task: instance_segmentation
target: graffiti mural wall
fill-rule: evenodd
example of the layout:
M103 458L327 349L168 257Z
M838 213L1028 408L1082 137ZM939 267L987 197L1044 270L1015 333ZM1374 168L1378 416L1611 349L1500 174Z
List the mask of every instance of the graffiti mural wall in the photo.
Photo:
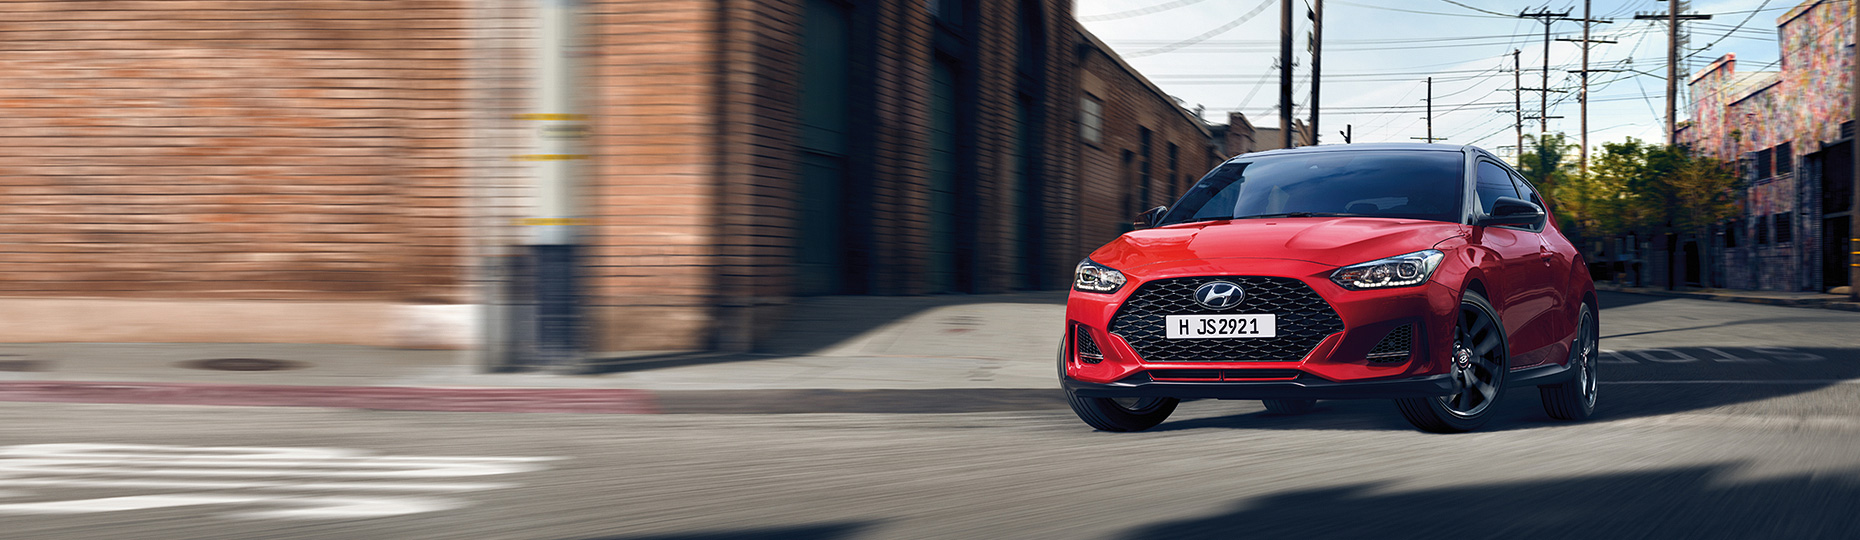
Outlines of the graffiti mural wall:
M1707 155L1744 164L1749 187L1746 191L1736 247L1726 249L1723 259L1732 288L1779 290L1816 290L1820 282L1818 273L1820 224L1817 206L1801 203L1816 200L1819 178L1802 174L1805 157L1842 138L1841 125L1851 119L1850 105L1854 1L1808 0L1777 19L1780 62L1739 73L1735 54L1728 54L1695 73L1688 83L1693 98L1690 125L1681 132L1680 140Z

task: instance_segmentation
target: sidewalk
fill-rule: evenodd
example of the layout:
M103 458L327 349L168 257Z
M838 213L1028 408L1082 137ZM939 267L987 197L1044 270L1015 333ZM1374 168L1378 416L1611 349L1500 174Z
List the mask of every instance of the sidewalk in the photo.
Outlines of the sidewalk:
M1065 407L1055 387L1053 358L1059 345L1064 292L995 295L912 297L829 297L802 300L792 312L790 328L763 353L731 354L669 351L619 354L589 362L590 374L486 373L472 351L427 351L339 345L110 343L0 344L0 401L343 407L394 410L627 413L754 412L957 412Z
M1637 294L1769 305L1834 309L1850 311L1860 311L1860 303L1849 301L1847 296L1841 295L1806 292L1763 291L1710 289L1676 290L1642 287L1626 287L1604 282L1596 282L1597 290Z

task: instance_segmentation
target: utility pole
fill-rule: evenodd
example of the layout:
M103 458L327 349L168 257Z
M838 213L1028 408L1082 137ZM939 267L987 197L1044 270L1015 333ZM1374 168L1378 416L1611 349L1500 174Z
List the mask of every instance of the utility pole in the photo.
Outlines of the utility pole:
M1694 14L1680 14L1682 7L1678 0L1663 0L1669 2L1669 9L1666 14L1650 13L1636 13L1635 20L1654 20L1665 19L1669 26L1666 110L1666 129L1669 145L1678 144L1676 136L1676 104L1678 89L1678 51L1679 21L1708 20L1712 15Z
M1425 137L1411 137L1411 139L1423 140L1430 144L1436 141L1443 141L1447 138L1437 138L1433 136L1432 93L1432 77L1427 77L1427 96L1424 100L1426 104L1426 120L1427 132Z
M1522 167L1521 158L1523 151L1522 135L1523 137L1522 127L1523 117L1522 113L1521 96L1522 91L1521 84L1521 50L1514 48L1514 109L1516 137L1516 144L1514 156L1515 165Z
M1537 18L1544 26L1543 66L1541 88L1536 89L1540 94L1540 111L1538 117L1540 121L1540 136L1548 133L1548 101L1547 96L1550 91L1548 86L1550 32L1553 22L1567 18L1569 11L1554 13L1547 10L1541 10L1535 13L1529 12L1521 12L1518 18Z
M1313 60L1312 65L1312 70L1309 129L1312 136L1311 144L1315 145L1319 144L1318 138L1321 133L1319 126L1321 63L1323 0L1314 0L1314 8L1308 14L1313 23L1313 29L1310 47Z
M1854 204L1850 208L1850 237L1847 246L1850 273L1849 278L1850 300L1860 301L1860 256L1854 253L1860 251L1860 189L1849 189L1853 194ZM1860 119L1860 92L1855 92L1850 85L1850 120ZM1850 81L1860 81L1860 62L1850 62L1852 69ZM1860 143L1849 142L1850 146L1853 150L1855 157L1850 163L1860 164ZM1850 166L1855 181L1852 186L1860 187L1860 167ZM1860 25L1860 9L1855 9L1855 23ZM1841 234L1841 231L1824 231L1824 234Z
M1591 69L1589 65L1591 47L1593 43L1603 43L1612 44L1617 42L1610 40L1597 40L1591 38L1591 28L1594 23L1611 23L1611 20L1598 20L1591 17L1591 0L1584 0L1584 10L1582 19L1577 20L1583 23L1583 36L1579 41L1566 38L1559 38L1558 41L1577 41L1581 42L1581 69L1577 71L1580 76L1579 102L1580 108L1579 118L1580 140L1579 169L1582 176L1586 178L1588 173L1589 135L1587 116L1589 72L1611 72L1620 70Z
M527 333L534 336L527 358L511 359L505 369L542 368L561 370L578 369L581 358L580 297L577 270L579 228L583 221L576 212L577 164L587 157L582 151L582 140L588 132L587 117L579 112L576 43L576 24L581 18L579 1L538 1L539 28L532 79L536 89L532 112L519 115L520 120L534 122L530 154L515 156L517 160L531 163L537 190L529 218L521 220L529 250L529 271L535 314ZM524 325L523 316L512 321Z
M1280 106L1280 118L1283 148L1294 148L1294 143L1292 119L1293 69L1292 49L1293 33L1292 0L1281 0L1281 44L1280 67L1281 71Z

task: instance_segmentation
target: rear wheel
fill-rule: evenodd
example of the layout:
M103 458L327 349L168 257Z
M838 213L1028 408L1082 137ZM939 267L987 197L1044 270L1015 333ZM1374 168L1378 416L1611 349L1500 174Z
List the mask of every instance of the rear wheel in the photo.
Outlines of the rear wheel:
M1504 380L1508 367L1508 349L1502 324L1491 305L1483 296L1473 291L1463 293L1450 356L1452 361L1450 372L1455 383L1455 393L1442 397L1407 398L1395 400L1403 417L1420 430L1441 433L1469 432L1483 425L1504 389Z
M1072 408L1082 421L1099 430L1117 432L1130 432L1146 430L1159 424L1173 412L1179 403L1179 399L1150 397L1146 398L1104 398L1082 397L1068 391L1067 396Z
M1596 361L1599 349L1598 323L1591 306L1585 303L1581 309L1577 336L1572 344L1569 362L1570 369L1574 371L1573 376L1567 381L1559 384L1540 386L1539 390L1546 413L1553 418L1560 420L1583 420L1589 418L1595 410L1598 378L1596 370Z
M1315 408L1316 399L1268 399L1262 401L1267 411L1277 414L1291 415L1308 413Z

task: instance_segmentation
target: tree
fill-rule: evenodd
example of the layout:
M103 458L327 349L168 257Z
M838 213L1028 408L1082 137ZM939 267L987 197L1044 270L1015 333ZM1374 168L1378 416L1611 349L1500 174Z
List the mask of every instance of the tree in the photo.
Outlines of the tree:
M1568 144L1564 135L1560 133L1543 135L1539 137L1527 137L1526 149L1519 159L1519 172L1542 192L1552 196L1556 195L1559 187L1568 182L1571 175L1568 159L1574 148ZM1556 203L1564 202L1553 197L1550 202Z
M1631 137L1620 143L1604 143L1588 178L1571 178L1559 193L1568 209L1570 228L1597 236L1610 237L1633 233L1664 239L1669 233L1687 233L1698 239L1709 238L1709 227L1736 214L1736 199L1741 192L1742 182L1728 164L1693 152L1682 146L1648 144ZM1668 287L1672 286L1673 250L1679 239L1668 245ZM1709 282L1709 264L1705 264L1702 278Z

